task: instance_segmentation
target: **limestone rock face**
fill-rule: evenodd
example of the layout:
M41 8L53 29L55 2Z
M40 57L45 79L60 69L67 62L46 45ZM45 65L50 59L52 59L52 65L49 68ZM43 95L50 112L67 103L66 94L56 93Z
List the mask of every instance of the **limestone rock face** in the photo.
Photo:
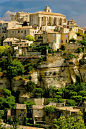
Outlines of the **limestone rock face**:
M0 78L0 89L3 88L10 88L10 84L9 80L5 77L4 78Z
M77 60L77 58L75 59L69 60L71 61L64 61L66 60L61 58L61 57L55 61L54 61L51 63L40 65L38 68L38 86L41 86L43 88L49 87L50 85L54 86L58 88L65 87L65 86L70 84L73 83L75 84L77 80L77 76L80 80L81 81L86 82L86 65L82 66L79 65L79 60L80 60L82 55L81 54ZM41 80L40 78L41 76Z

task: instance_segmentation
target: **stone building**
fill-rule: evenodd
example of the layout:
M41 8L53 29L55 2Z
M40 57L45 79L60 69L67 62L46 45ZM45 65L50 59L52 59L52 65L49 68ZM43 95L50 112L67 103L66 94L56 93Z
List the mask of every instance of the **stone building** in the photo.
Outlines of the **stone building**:
M32 109L33 107L33 118L34 124L40 123L41 124L45 123L44 122L43 118L44 114L44 106L42 105L33 105Z
M5 40L7 37L7 30L13 28L21 27L22 25L18 23L20 22L14 21L9 21L11 22L7 21L0 21L0 39L2 39L2 36Z
M27 22L29 22L29 14L30 16L29 12L25 12L21 11L22 12L18 12L15 14L16 13L12 14L14 13L10 14L11 21L15 21L15 20L22 23L26 21Z
M47 7L43 10L45 11L41 11L31 14L30 15L30 25L34 25L35 24L40 26L38 27L45 26L50 25L50 26L54 25L58 26L56 25L60 25L67 26L67 23L66 16L60 13L55 13L51 12L51 10L49 6L47 4Z
M24 119L24 117L28 116L26 114L26 104L20 104L16 103L16 109L8 109L7 114L7 119L11 118L13 121L13 119L15 116L18 120L19 118L20 123L22 123Z
M20 39L26 39L27 34L28 35L32 35L33 37L35 33L36 34L38 31L38 29L35 29L30 26L24 26L22 27L16 28L12 28L8 29L7 36L8 34L8 38L13 38L14 37Z
M3 46L9 45L8 46L12 47L12 44L18 42L20 40L16 38L8 38L3 41Z
M49 43L49 47L53 49L54 50L56 50L60 48L61 42L61 34L57 32L51 31L50 32L48 31L49 32L44 31L43 34L43 44L46 44L48 42Z
M78 27L77 23L76 25L76 20L75 22L73 18L72 20L67 21L67 28L71 28L70 29L74 27Z
M26 12L26 13L22 11L21 12L17 12L15 18L16 21L21 22L21 23L27 21L25 22L29 22L29 14L30 16L29 12Z

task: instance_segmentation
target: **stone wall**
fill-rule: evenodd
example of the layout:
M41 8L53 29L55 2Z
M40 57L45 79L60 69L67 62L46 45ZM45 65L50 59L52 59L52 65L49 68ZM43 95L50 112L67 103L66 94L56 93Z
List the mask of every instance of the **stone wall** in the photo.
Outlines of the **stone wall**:
M68 43L65 45L67 49L79 49L77 48L82 47L82 44L81 43Z

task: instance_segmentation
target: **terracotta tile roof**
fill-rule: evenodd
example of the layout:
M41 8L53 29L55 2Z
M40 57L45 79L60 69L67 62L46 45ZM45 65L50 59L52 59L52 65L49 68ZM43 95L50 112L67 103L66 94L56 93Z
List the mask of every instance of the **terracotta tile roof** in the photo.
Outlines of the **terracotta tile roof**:
M61 16L65 17L66 16L60 13L56 13L50 12L38 11L40 12L37 12L30 15L38 14L51 15Z

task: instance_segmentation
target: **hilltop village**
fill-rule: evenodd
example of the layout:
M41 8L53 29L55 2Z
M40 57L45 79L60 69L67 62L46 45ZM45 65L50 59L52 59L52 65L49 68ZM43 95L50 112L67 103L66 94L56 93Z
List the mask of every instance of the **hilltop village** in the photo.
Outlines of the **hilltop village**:
M45 11L40 11L35 13L23 12L24 11L10 14L11 21L0 21L0 127L1 129L5 128L10 129L8 128L25 129L59 129L86 129L86 27L79 27L74 19L70 20L67 20L65 15L58 13L53 13L49 6L47 5L44 10Z

